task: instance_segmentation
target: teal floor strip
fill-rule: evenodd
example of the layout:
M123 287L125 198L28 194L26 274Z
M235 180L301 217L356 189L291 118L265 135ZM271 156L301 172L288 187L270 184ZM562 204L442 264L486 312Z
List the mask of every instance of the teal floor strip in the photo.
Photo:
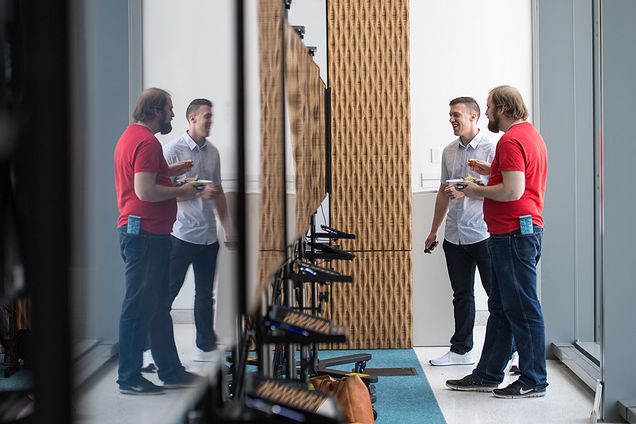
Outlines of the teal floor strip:
M5 375L5 368L2 364L4 361L4 353L0 353L0 392L26 391L32 389L32 375L31 371L22 367L15 371L14 373L7 377Z
M319 358L329 358L359 353L368 353L372 354L372 360L367 363L368 368L414 368L417 372L417 376L381 376L376 386L377 402L373 405L379 415L375 424L446 424L443 416L415 353L412 349L383 349L379 350L324 350L319 352ZM352 370L354 364L347 364L332 368L348 371Z

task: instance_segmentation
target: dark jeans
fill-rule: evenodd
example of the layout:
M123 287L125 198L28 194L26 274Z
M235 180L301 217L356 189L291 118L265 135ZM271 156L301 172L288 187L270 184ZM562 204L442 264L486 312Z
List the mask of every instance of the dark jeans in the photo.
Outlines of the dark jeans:
M514 338L519 355L520 381L531 387L539 389L547 386L545 335L543 316L537 293L536 269L541 253L543 229L535 225L533 234L523 235L518 231L501 235L491 235L489 243L493 269L493 278L489 302L489 316L483 350L479 363L473 374L486 383L499 384L504 379L504 369L510 357Z
M451 351L458 354L465 354L473 349L473 330L475 318L475 309L474 286L476 266L479 270L482 284L488 295L490 291L491 279L491 261L488 249L488 239L477 243L462 245L457 245L444 240L443 245L447 267L453 293L455 331L451 339Z
M210 245L202 245L190 243L171 236L172 248L170 256L170 298L172 303L178 294L183 284L188 268L192 263L194 274L195 291L194 306L194 313L196 332L196 346L203 351L210 351L216 348L217 339L214 330L214 321L216 301L214 286L214 279L219 243L217 242Z
M163 380L177 375L184 370L180 362L175 345L170 309L168 286L168 269L170 250L170 235L155 235L142 231L140 235L126 234L126 226L119 228L121 253L125 266L125 292L121 311L119 327L119 366L117 382L121 385L136 385L141 377L142 353L149 337L154 359L158 369L158 375Z

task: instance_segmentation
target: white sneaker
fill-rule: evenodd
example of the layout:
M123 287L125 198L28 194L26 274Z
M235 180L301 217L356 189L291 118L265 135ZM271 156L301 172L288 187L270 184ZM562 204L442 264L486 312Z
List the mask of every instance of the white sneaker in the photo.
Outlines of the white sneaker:
M193 360L195 362L213 362L217 360L219 355L219 350L217 349L210 351L204 351L198 348L197 347Z
M471 365L475 363L470 352L463 354L458 354L450 351L445 354L437 358L433 359L429 361L431 365L436 366L441 366L464 365Z
M509 370L510 373L514 375L519 374L520 374L519 363L519 356L517 351L513 351L509 364L510 365Z
M154 359L152 355L152 353L150 349L147 350L143 352L142 367L141 369L143 373L144 372L150 373L154 372L157 368L154 363Z

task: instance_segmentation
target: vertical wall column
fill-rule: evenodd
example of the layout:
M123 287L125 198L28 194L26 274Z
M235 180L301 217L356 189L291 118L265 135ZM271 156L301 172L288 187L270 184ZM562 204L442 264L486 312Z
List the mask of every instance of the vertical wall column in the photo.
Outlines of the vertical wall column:
M632 401L636 393L636 384L634 368L634 353L636 346L633 312L636 301L636 287L634 275L634 251L633 244L635 231L631 222L632 211L636 210L636 196L625 194L625 182L632 178L636 151L636 144L629 135L632 130L633 114L629 111L636 95L636 84L633 78L633 71L636 67L636 28L633 24L633 19L636 15L636 2L628 0L601 1L602 89L603 115L601 142L603 146L603 207L604 211L603 228L603 304L602 331L602 378L605 384L605 392L603 402L603 418L606 422L619 420L618 400Z
M411 238L410 115L409 82L409 37L408 0L328 0L329 79L332 91L331 103L332 169L331 222L335 228L355 233L358 239L342 241L342 248L356 252L356 258L352 263L340 265L339 270L354 275L353 286L341 284L334 287L334 311L332 317L335 322L350 328L349 348L383 348L410 347L412 334L411 290L412 279Z

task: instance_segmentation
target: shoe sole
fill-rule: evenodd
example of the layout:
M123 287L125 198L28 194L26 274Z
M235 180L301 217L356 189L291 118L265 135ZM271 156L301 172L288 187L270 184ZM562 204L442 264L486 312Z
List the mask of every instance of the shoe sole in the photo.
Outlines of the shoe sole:
M459 363L434 363L431 361L429 361L429 364L433 366L456 366L469 365L473 365L475 364L474 360L473 362Z
M465 387L449 385L447 382L446 387L447 387L453 390L459 391L463 391L484 392L492 392L495 388L496 390L497 386L493 386L491 387L489 386Z
M187 388L196 387L202 384L205 380L206 379L202 378L200 380L188 382L178 383L169 383L163 382L162 388L167 389Z
M544 397L546 393L545 391L543 392L532 392L527 394L511 395L497 394L493 392L493 395L498 398L505 399L515 399L539 397Z
M142 392L131 390L123 389L119 389L120 394L130 395L145 396L161 395L166 394L162 391L150 392Z

